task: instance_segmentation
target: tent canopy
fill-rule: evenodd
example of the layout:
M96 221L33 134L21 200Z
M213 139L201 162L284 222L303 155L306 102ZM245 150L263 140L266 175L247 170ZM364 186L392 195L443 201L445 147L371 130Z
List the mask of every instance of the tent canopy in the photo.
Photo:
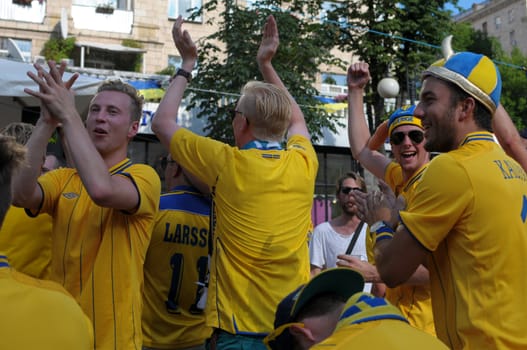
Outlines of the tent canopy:
M12 121L20 121L23 107L35 107L39 106L39 100L23 92L25 88L38 89L38 85L26 75L28 71L36 71L32 64L16 61L4 59L0 59L0 70L2 73L0 76L0 127ZM90 101L102 80L96 78L81 75L74 84L73 89L76 95L76 104L80 114L84 116ZM73 74L65 71L64 76L65 80L69 79Z

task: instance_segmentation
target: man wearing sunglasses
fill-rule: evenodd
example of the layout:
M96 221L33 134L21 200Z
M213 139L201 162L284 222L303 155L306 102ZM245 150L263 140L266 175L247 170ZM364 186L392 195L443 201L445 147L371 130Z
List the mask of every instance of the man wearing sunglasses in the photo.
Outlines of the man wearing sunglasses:
M341 214L328 221L321 223L315 227L309 244L311 271L312 276L316 275L323 270L337 266L337 255L344 254L354 256L362 260L367 260L366 243L367 225L359 219L356 213L356 205L353 196L350 194L354 191L359 191L366 192L366 184L363 178L359 175L353 172L349 172L338 179L336 186L336 200L341 210ZM371 285L369 282L365 287L365 291L371 291Z
M393 113L388 120L387 127L394 160L369 146L370 135L363 111L363 100L364 90L370 79L369 66L363 61L350 66L348 72L348 93L349 115L348 130L350 146L354 158L360 162L362 166L379 179L384 180L397 196L401 195L407 202L410 198L413 191L429 161L429 154L424 147L424 135L421 121L413 115L415 106L404 106ZM411 278L402 286L386 289L386 298L393 304L399 308L412 325L431 334L435 334L431 305L428 270L422 265ZM375 283L376 288L382 289L377 285L383 282L376 268L367 262L358 260L353 257L341 255L338 265L352 267L363 273L366 281Z

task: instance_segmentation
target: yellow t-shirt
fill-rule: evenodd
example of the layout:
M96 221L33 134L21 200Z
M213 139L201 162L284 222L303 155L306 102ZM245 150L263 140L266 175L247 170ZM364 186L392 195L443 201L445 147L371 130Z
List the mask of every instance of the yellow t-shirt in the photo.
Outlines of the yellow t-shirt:
M35 217L28 216L23 208L11 206L8 211L0 230L0 251L3 251L10 258L10 265L18 271L40 279L50 279L51 255L51 244L52 218L47 214L42 214Z
M401 286L386 289L386 299L399 308L403 315L407 318L411 325L425 331L430 334L435 335L435 329L432 308L431 294L430 285L401 285ZM428 164L423 165L406 183L403 182L402 171L400 164L393 162L387 167L385 175L385 181L397 195L402 195L405 200L407 205L413 198L414 192L422 177L426 169Z
M356 349L386 349L405 350L409 349L416 350L445 350L449 349L435 337L409 325L398 309L382 298L376 298L367 293L356 293L348 299L344 307L334 332L325 340L311 348L315 350L329 349L339 349L343 350Z
M61 284L71 293L94 324L95 342L97 349L139 349L142 343L141 320L142 305L143 265L159 203L160 191L160 179L152 168L143 164L132 164L128 158L108 170L114 176L127 176L134 182L140 197L140 204L136 212L130 214L111 208L100 207L92 201L75 169L63 168L48 172L38 179L43 192L43 200L41 212L49 213L53 219L52 252L52 269L51 279Z
M75 300L57 283L50 281L39 280L23 274L10 267L6 256L0 253L0 301L1 307L0 316L0 349L21 349L58 350L93 350L93 331L91 323Z
M192 173L198 175L210 187L213 200L212 226L214 251L212 256L207 307L207 324L231 333L259 335L263 336L272 330L276 307L283 297L309 280L310 270L307 240L311 225L311 209L313 200L314 184L318 166L317 156L309 140L299 135L292 136L288 141L287 150L239 149L208 138L198 136L182 128L174 134L171 143L171 153L173 158Z
M525 258L527 254L527 175L518 163L504 153L488 132L469 133L460 147L433 159L423 177L407 210L400 213L402 222L408 230L423 246L431 251L428 266L431 278L432 299L437 336L452 349L527 349L527 286Z
M165 349L182 349L204 344L206 339L210 337L213 330L205 325L205 315L199 303L203 293L208 271L209 233L209 218L211 207L210 201L198 192L195 188L187 186L178 186L160 197L160 211L159 211L144 265L145 284L144 289L143 329L144 345L150 348Z

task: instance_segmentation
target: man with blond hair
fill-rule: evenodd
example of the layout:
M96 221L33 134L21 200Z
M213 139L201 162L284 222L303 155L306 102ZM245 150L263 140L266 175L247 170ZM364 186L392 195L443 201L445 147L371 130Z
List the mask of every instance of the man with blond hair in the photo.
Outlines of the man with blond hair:
M29 166L14 179L15 204L26 208L29 214L49 213L53 218L51 279L60 283L74 296L93 323L96 349L139 349L142 343L141 322L142 303L143 265L159 201L160 191L160 180L153 168L143 164L133 164L127 156L128 144L138 131L139 118L142 114L142 98L132 86L117 80L104 82L91 102L85 124L76 110L71 79L64 83L61 76L64 66L58 67L51 60L49 73L36 64L37 73L27 73L39 86L39 92L28 89L24 90L42 101L42 113L27 145ZM60 122L65 140L76 168L64 168L51 171L39 177L46 144Z
M173 159L209 186L213 202L212 222L213 248L206 312L208 325L216 329L209 344L212 349L265 349L262 339L273 327L274 312L285 290L291 290L309 279L308 233L312 227L310 215L318 163L301 110L289 94L270 62L278 47L278 28L272 15L267 21L257 57L260 70L266 82L250 82L245 86L233 112L232 124L236 147L196 135L180 126L176 120L182 97L197 59L197 49L188 32L181 29L183 20L180 16L174 24L173 38L182 58L182 68L178 70L157 111L152 128L164 146L169 149ZM286 150L280 145L287 131L288 136Z

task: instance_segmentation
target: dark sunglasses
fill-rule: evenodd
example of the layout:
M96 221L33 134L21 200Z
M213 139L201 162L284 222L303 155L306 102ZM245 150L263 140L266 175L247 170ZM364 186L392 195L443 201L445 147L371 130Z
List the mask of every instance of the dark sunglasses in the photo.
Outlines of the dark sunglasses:
M363 192L363 189L359 187L342 187L340 191L342 193L346 195L347 195L352 191L359 191Z
M162 170L165 170L168 164L172 164L177 163L173 160L168 160L168 158L166 156L161 158L161 163L160 163Z
M391 134L390 138L391 142L395 145L400 145L404 140L406 136L407 135L414 144L419 144L423 141L424 137L424 133L422 131L418 130L412 130L407 133L403 132L395 132Z

